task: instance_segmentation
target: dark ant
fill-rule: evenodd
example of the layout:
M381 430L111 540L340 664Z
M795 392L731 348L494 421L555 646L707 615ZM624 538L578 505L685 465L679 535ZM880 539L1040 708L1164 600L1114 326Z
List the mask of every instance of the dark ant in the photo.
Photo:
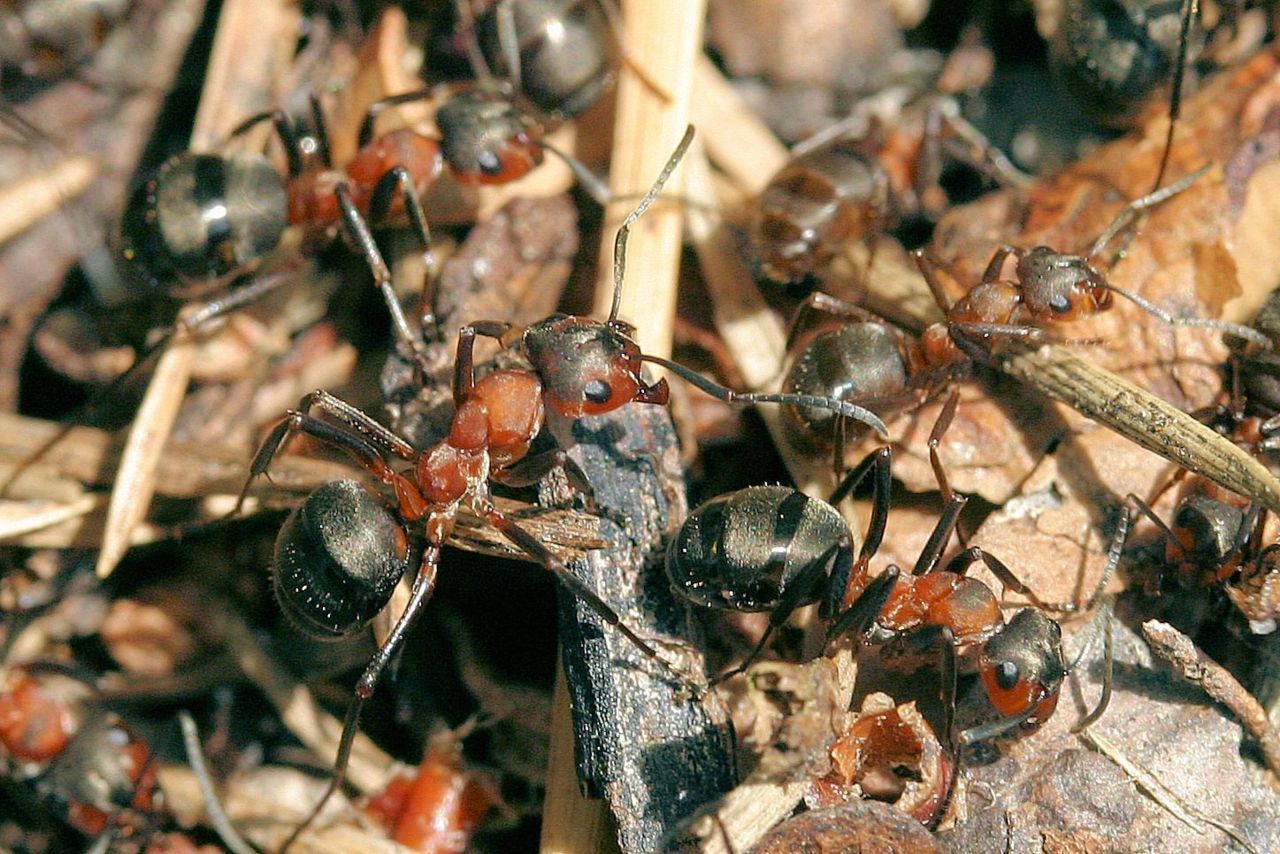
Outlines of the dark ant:
M1058 624L1044 614L1043 605L1006 565L978 547L968 547L943 566L939 563L967 499L951 492L940 467L938 471L946 507L909 576L892 566L872 580L867 566L881 544L889 512L891 449L885 446L871 453L849 472L826 502L782 486L755 486L714 498L693 511L669 546L666 567L673 586L692 602L712 608L769 613L768 629L743 663L713 680L719 682L744 671L796 608L819 601L821 617L829 621L828 643L846 635L871 643L883 643L926 629L943 635L946 660L944 687L949 733L955 700L955 648L977 646L978 672L1000 720L960 732L959 743L968 744L1018 728L1035 729L1053 714L1066 668ZM833 507L869 476L872 484L872 515L860 550L855 560L849 526ZM1021 609L1006 624L995 593L965 572L980 560L1007 586L1028 597L1036 607ZM933 429L929 445L935 447L953 416L958 398L953 393Z
M253 459L241 499L289 438L299 432L348 454L396 495L391 505L354 481L336 481L314 492L283 526L277 544L273 583L282 608L304 630L319 637L351 636L383 609L410 562L407 525L420 522L426 530L426 542L407 607L360 678L346 716L333 775L320 802L292 834L286 849L312 821L343 779L361 710L431 595L442 549L464 504L560 581L647 657L662 664L680 685L688 680L610 606L572 575L554 554L489 500L489 482L518 486L535 483L553 469L565 471L571 485L592 504L587 479L562 449L529 456L530 446L544 424L547 408L568 420L610 412L630 402L664 405L670 396L666 379L648 384L640 374L643 362L656 363L723 401L827 406L883 431L881 420L862 408L838 401L783 394L738 393L713 383L677 363L642 353L630 336L633 327L618 318L629 228L654 200L693 139L691 126L647 194L620 227L615 241L614 302L607 322L559 314L522 329L500 322L473 323L460 329L455 364L454 396L457 405L448 436L422 452L362 412L321 390L308 395L272 430ZM477 335L495 339L503 346L518 345L532 370L496 370L476 379L472 353ZM404 472L391 468L392 457L411 466Z
M575 118L596 102L613 84L620 61L617 12L609 0L495 0L474 15L469 0L456 0L459 20L474 52L472 61L484 78L491 71L510 80L514 89L547 116Z
M0 693L0 744L17 772L32 785L38 796L75 830L91 836L129 837L143 832L154 825L163 805L151 749L117 714L86 706L92 688L60 666L31 666L10 668Z
M946 96L928 96L907 105L898 121L888 128L873 118L861 132L848 133L843 122L798 145L791 161L772 177L756 203L751 236L765 277L780 284L796 283L823 267L847 241L866 241L874 249L874 240L902 219L923 214L935 219L945 209L946 197L939 183L945 148L1009 186L1025 186L1031 181L962 117L956 100Z
M0 5L0 66L15 68L27 77L54 77L67 72L86 60L100 47L111 28L125 18L134 4L132 0L20 0Z
M1143 109L1169 87L1169 122L1166 143L1152 191L1160 188L1167 168L1169 153L1181 106L1181 95L1188 61L1194 62L1203 44L1204 33L1195 23L1199 0L1066 0L1058 6L1055 32L1049 46L1049 67L1061 86L1093 120L1118 129L1133 126Z

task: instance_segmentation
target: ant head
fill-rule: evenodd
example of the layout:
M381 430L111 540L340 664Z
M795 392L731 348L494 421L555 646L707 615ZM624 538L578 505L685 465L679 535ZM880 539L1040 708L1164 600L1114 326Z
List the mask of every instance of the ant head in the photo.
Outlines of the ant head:
M458 181L465 184L501 184L521 178L542 162L543 150L530 136L530 122L513 105L509 98L489 89L475 88L454 94L439 109L436 116L444 156Z
M1038 246L1020 256L1017 265L1017 279L1023 302L1037 321L1068 321L1082 319L1110 307L1112 295L1102 276L1082 257L1060 253L1046 246Z
M1188 569L1202 569L1211 574L1216 573L1238 547L1242 527L1245 523L1245 513L1240 509L1205 495L1195 494L1188 496L1180 503L1171 527L1178 543L1167 541L1166 554L1173 566L1188 564Z
M1061 630L1057 623L1036 608L1025 608L1016 613L1006 626L990 638L981 650L978 667L984 686L993 705L1006 718L1025 717L1025 727L1036 728L1051 716L1056 706L1061 683L1066 674L1061 645Z
M665 379L650 385L641 378L642 359L639 346L628 336L633 327L621 321L601 322L584 318L561 315L531 325L524 333L523 342L525 352L543 383L546 399L554 410L565 417L574 418L610 412L629 402L666 404L669 390Z

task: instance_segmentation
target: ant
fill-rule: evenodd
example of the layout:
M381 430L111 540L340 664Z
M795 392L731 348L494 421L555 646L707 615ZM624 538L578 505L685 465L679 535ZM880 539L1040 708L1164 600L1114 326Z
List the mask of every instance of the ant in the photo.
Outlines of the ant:
M487 78L491 69L508 78L515 90L547 116L573 118L586 111L613 83L619 61L616 35L619 26L617 9L607 0L502 0L487 4L477 16L469 0L455 0L459 24L463 29L474 66Z
M630 402L666 405L670 393L666 378L650 384L641 376L643 362L655 363L724 401L826 406L883 431L881 419L860 407L833 400L786 394L734 392L672 361L642 353L630 336L633 327L618 319L629 229L655 199L693 139L690 126L650 190L620 226L615 242L614 295L610 316L605 322L559 314L522 329L503 322L477 322L459 331L454 374L455 413L447 437L421 451L362 412L322 390L308 395L270 432L252 461L241 503L254 479L263 474L289 437L301 433L344 452L395 494L394 503L376 496L354 481L336 481L314 492L282 527L276 549L274 586L283 610L304 630L319 637L351 636L385 607L398 580L411 568L407 525L418 523L425 527L426 541L406 608L360 678L346 716L333 775L319 803L293 833L285 848L311 823L343 779L361 710L433 592L441 551L464 504L545 569L647 657L660 663L682 685L688 680L610 606L574 576L552 552L489 500L489 482L518 486L534 483L555 468L565 472L571 485L592 504L587 479L562 449L530 456L530 446L546 421L548 409L569 420L610 412ZM496 339L503 346L518 345L531 370L495 370L477 379L472 352L477 336ZM392 468L392 459L410 464L405 472Z
M431 736L415 775L394 777L382 793L369 800L363 810L387 827L389 838L416 851L430 851L439 854L461 854L469 848L472 834L496 806L503 804L495 783L484 775L466 767L461 747L462 741L477 725L474 719L456 729Z
M1026 187L1030 182L1001 151L992 146L961 114L956 99L934 94L907 104L891 127L876 118L858 116L834 126L797 145L791 160L771 178L756 202L751 237L765 277L779 284L796 284L828 263L846 241L866 241L874 251L874 240L904 219L923 215L935 220L945 208L947 199L939 183L945 145L950 144L958 156L1007 186Z
M1262 545L1267 515L1265 509L1201 476L1187 477L1187 470L1181 468L1146 501L1132 494L1125 497L1125 514L1141 513L1153 522L1165 546L1164 555L1169 570L1186 587L1222 585L1227 596L1248 621L1255 634L1274 632L1280 608L1280 595L1273 589L1280 572L1280 544ZM1280 418L1273 397L1276 354L1272 351L1254 353L1248 348L1231 359L1232 389L1230 404L1220 404L1201 412L1219 432L1258 457L1280 449ZM1280 305L1280 293L1272 292L1254 324L1261 334L1274 334L1274 320ZM1160 519L1153 508L1163 494L1181 480L1181 494L1169 524ZM1152 583L1152 592L1159 592L1159 576ZM1259 392L1246 398L1242 390Z
M18 773L31 783L40 799L50 805L73 829L90 836L128 837L144 831L160 814L164 802L157 781L155 764L150 747L115 713L85 707L89 688L84 680L61 666L49 664L10 668L0 689L0 744Z
M1221 320L1173 316L1139 295L1109 283L1091 262L1142 212L1188 189L1204 169L1126 205L1083 256L1063 253L1046 246L1023 249L1005 244L994 252L979 284L953 304L936 275L935 264L923 249L912 254L946 319L928 326L917 340L872 313L821 292L812 293L802 304L791 326L791 364L781 386L785 392L827 396L856 402L884 413L920 405L949 380L960 376L973 362L987 363L996 339L1050 340L1049 325L1084 319L1111 308L1113 293L1124 297L1166 324L1222 330L1270 350L1269 338L1251 328ZM788 409L801 437L815 447L834 447L837 471L843 469L844 423L826 413L797 407ZM812 311L849 322L820 326L806 333L797 332ZM1002 279L1008 259L1015 259L1013 281ZM1090 344L1094 339L1066 339Z
M1062 653L1060 627L1042 610L1045 606L999 559L976 546L967 547L943 566L940 561L968 498L952 494L941 468L937 469L946 507L909 576L894 565L872 580L867 567L882 542L889 512L891 449L885 445L871 453L846 475L826 502L782 486L754 486L714 498L692 512L669 547L666 566L673 587L696 604L726 610L769 613L768 629L742 664L714 679L713 685L744 671L796 608L819 601L821 617L829 621L828 644L845 635L877 645L927 629L943 636L945 661L944 695L949 738L955 702L955 650L972 646L978 647L978 673L1000 720L960 732L959 743L968 744L1018 728L1035 729L1053 715L1067 667ZM862 545L855 559L849 525L833 507L868 477L872 485L872 513ZM1027 596L1035 606L1020 610L1006 623L994 592L965 572L980 561L1007 587ZM939 442L954 413L958 397L953 393L930 434L931 449Z

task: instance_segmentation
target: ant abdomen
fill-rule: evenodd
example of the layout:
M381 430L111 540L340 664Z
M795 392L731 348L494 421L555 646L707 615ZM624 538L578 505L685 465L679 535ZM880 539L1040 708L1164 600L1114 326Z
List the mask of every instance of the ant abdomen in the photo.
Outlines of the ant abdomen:
M1180 34L1181 4L1158 0L1065 0L1059 13L1056 31L1050 45L1049 61L1051 69L1065 90L1091 118L1103 124L1123 128L1133 124L1142 106L1163 94L1174 67ZM1197 48L1194 43L1189 49L1193 55Z
M719 609L752 612L773 610L802 574L811 579L812 589L799 594L797 605L813 603L822 597L828 581L827 573L804 573L826 556L834 557L834 547L851 548L852 537L845 519L830 505L785 486L753 486L709 500L691 513L668 548L666 565L669 578L679 592L695 604Z
M610 34L608 22L595 0L522 0L510 4L520 65L521 94L545 113L572 118L582 113L595 102L612 82L618 61L614 40ZM504 52L498 25L498 4L494 3L476 23L479 42L486 60L499 75L512 75Z
M409 566L409 548L406 530L390 509L358 482L350 479L331 482L314 491L287 519L278 536L273 565L273 588L282 609L302 632L320 639L337 639L350 636L371 621L387 603L397 582Z
M131 278L148 292L159 290L183 298L220 287L227 278L261 259L278 245L286 223L287 202L284 181L264 155L237 154L226 157L188 152L173 157L133 193L122 216L117 249Z
M864 142L843 136L794 158L773 177L760 196L752 236L764 275L777 283L797 283L830 259L844 242L861 240L887 218L889 202L887 180L879 163L866 153Z
M907 389L909 370L904 361L898 338L883 324L872 322L855 322L817 333L805 344L798 348L782 384L783 392L827 397L854 402L899 396ZM786 409L803 437L817 447L830 447L833 441L838 415L830 411L788 405Z
M542 162L542 150L531 140L529 123L508 99L499 93L478 88L460 92L447 99L437 111L436 118L444 157L458 182L466 184L501 184L522 177Z

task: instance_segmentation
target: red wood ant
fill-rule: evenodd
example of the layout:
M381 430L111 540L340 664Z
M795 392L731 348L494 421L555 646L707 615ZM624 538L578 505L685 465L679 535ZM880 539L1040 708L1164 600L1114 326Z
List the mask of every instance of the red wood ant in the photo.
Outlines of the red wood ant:
M89 836L132 836L153 824L162 807L162 794L158 787L152 753L147 744L114 713L85 706L90 688L61 668L33 666L10 668L0 692L0 744L17 772L32 784L38 796L72 827Z
M946 319L926 327L918 340L893 327L876 315L821 292L810 294L798 312L792 326L791 364L781 386L785 392L822 395L856 402L884 413L919 405L947 381L963 373L972 362L988 362L995 341L1006 337L1048 341L1053 334L1045 327L1086 318L1111 307L1113 294L1123 296L1160 320L1171 325L1222 330L1270 350L1269 338L1252 328L1216 319L1175 317L1139 295L1110 284L1091 262L1143 211L1187 189L1204 170L1129 203L1095 241L1086 256L1066 254L1042 245L1028 250L1005 244L995 251L978 285L953 304L935 274L934 263L923 249L913 253L917 263ZM834 447L837 470L843 469L844 427L839 418L814 410L791 408L792 418L802 437L817 447ZM850 322L797 334L809 312L821 312ZM1016 261L1012 282L1001 277L1010 257Z
M1035 729L1053 714L1065 668L1058 624L1043 613L1042 604L1002 561L975 546L967 548L942 567L940 560L967 499L952 494L942 474L945 509L909 576L892 566L872 580L867 566L882 542L889 511L891 448L884 446L871 453L846 475L826 503L784 486L756 486L714 498L692 512L668 549L667 570L674 587L694 603L719 609L770 612L768 629L744 663L715 679L721 681L745 670L796 608L819 601L821 617L830 620L828 642L845 635L880 644L925 629L942 634L946 655L944 686L949 717L953 712L955 695L954 648L978 647L978 671L991 702L1001 716L997 721L961 732L958 740L965 745L1019 727ZM874 507L861 548L855 559L850 528L833 506L870 476ZM995 594L983 583L964 574L976 562L983 562L1007 586L1028 597L1037 606L1021 610L1006 624ZM952 395L929 440L934 446L952 418L958 397Z
M416 851L438 854L460 854L469 849L471 836L476 828L502 800L493 783L482 775L466 769L461 751L461 740L467 734L462 731L450 731L432 737L415 775L394 778L383 792L370 800L364 809L387 828L393 840Z
M322 800L291 836L290 844L313 819L343 779L361 709L433 592L442 548L452 532L458 512L465 505L543 567L647 657L661 663L681 685L688 680L610 606L575 577L549 549L489 501L489 481L515 486L533 483L558 467L589 501L590 487L582 473L562 449L530 456L528 452L550 409L567 420L606 413L632 402L665 405L670 391L665 378L651 384L640 375L643 362L656 363L724 401L826 406L883 431L883 424L873 413L844 402L797 395L736 392L713 383L677 363L642 353L630 336L633 327L618 318L629 228L654 200L693 138L690 127L648 193L620 226L615 242L614 303L607 322L559 314L523 329L497 321L465 325L459 332L454 378L455 412L448 436L422 452L357 409L322 390L308 395L271 431L254 458L241 500L291 435L301 433L348 454L396 495L391 507L352 480L331 483L312 494L284 525L277 542L274 585L283 609L306 631L321 637L348 636L361 629L386 605L392 589L410 566L407 524L422 523L427 537L407 607L359 680L345 721L334 772ZM472 353L477 336L493 338L506 347L517 344L533 370L497 370L476 379ZM410 464L404 472L391 467L392 458Z
M772 177L758 199L751 235L766 278L779 283L797 283L820 268L848 241L872 241L904 217L926 214L936 217L946 203L939 183L944 143L957 143L962 157L1010 186L1026 186L1030 180L961 116L955 99L936 95L909 104L892 128L874 120L858 122L871 127L850 134L845 121L798 145L791 161Z

